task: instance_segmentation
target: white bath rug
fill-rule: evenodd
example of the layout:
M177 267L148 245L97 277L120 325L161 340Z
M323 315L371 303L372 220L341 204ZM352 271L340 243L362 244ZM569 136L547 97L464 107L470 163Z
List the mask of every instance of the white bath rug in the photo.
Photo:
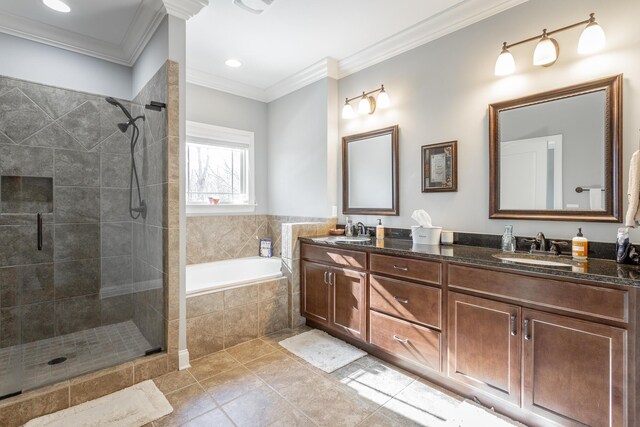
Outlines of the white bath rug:
M133 386L91 401L34 419L25 424L25 427L121 427L139 427L158 419L172 412L173 408L151 379Z
M322 331L318 330L313 330L291 337L279 342L279 344L294 354L316 367L328 373L332 372L366 355L367 353L345 342L333 337Z

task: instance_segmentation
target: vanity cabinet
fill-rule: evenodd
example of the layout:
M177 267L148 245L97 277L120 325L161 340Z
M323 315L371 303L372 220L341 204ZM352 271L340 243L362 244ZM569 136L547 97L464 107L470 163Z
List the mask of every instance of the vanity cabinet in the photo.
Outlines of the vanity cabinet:
M450 292L448 306L449 324L448 347L449 351L448 364L448 377L517 405L520 403L521 365L521 350L519 329L519 322L521 318L521 310L519 306L452 292Z
M301 263L301 314L311 320L338 332L359 340L366 340L366 294L367 276L365 272L342 266L366 267L366 253L360 253L355 251L333 250L307 245L303 245L301 251L303 259Z

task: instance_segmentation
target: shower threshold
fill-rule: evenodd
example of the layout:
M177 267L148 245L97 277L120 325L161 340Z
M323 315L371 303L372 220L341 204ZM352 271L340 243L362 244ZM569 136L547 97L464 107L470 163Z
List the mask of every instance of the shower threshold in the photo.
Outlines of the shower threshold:
M16 384L22 384L22 391L65 380L87 373L128 361L146 354L144 353L152 347L132 320L125 322L94 328L11 347L0 349L0 378L4 381L14 378Z

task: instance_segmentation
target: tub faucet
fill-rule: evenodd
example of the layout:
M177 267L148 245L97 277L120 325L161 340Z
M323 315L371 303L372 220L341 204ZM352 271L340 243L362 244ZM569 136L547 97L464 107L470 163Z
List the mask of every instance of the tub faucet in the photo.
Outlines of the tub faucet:
M358 237L362 237L364 236L369 237L368 235L367 228L362 222L358 222L356 225L356 227L358 231Z

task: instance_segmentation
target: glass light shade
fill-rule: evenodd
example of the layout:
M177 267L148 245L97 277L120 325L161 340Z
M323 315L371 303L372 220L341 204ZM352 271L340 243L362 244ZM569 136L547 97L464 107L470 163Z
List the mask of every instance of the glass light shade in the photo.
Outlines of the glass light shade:
M495 76L505 76L511 74L515 71L515 61L512 55L507 48L503 48L502 52L497 59L495 66Z
M377 99L377 107L382 109L387 108L388 108L390 104L390 100L388 94L383 88L382 91L378 94Z
M366 114L370 113L371 108L370 103L368 97L363 95L363 96L360 100L358 106L358 112L361 114Z
M533 65L537 66L541 66L553 64L557 59L557 49L555 44L553 40L545 35L543 36L536 46L533 57Z
M591 54L604 49L606 42L606 37L602 28L595 21L588 23L587 27L583 30L578 43L578 53L582 55Z
M48 7L56 11L64 13L69 13L71 10L69 6L67 4L60 0L43 0L43 3Z
M345 103L342 110L342 118L345 119L350 119L354 117L355 115L354 111L352 107L349 103Z

